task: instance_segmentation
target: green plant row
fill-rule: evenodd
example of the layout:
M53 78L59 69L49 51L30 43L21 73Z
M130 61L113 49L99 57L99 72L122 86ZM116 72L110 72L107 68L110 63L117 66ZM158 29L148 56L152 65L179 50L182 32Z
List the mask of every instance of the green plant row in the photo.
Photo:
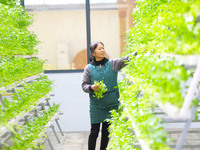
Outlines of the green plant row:
M19 0L0 0L0 3L5 4L3 5L15 6L18 4L19 4Z
M25 123L27 124L18 128L22 130L22 133L16 132L14 132L14 136L12 139L13 145L11 146L6 146L2 149L7 150L26 150L30 148L31 149L41 149L44 147L42 146L38 147L38 143L42 141L39 140L44 136L45 136L45 132L47 128L47 126L46 126L54 115L59 111L59 105L57 104L53 104L48 110L44 110L41 116L37 117L34 117L32 121Z
M146 51L153 51L157 53L187 54L200 54L200 9L200 0L175 0L171 1L167 0L144 0L142 1L137 1L137 8L133 11L134 21L135 25L133 26L127 34L127 46L126 51L129 52L136 51L139 53Z
M27 59L19 57L12 57L8 58L0 58L0 87L5 86L7 86L15 82L30 76L36 75L44 71L43 68L44 61L42 60L36 59L38 58Z
M38 52L39 51L35 48L39 43L39 42L35 34L28 30L29 25L32 23L32 16L25 12L25 10L22 6L18 5L8 5L2 4L3 0L0 3L0 17L1 21L0 26L0 56L24 55L31 55Z
M31 76L37 75L44 71L43 68L44 61L36 58L32 58L28 59L23 58L19 55L30 55L38 53L37 45L40 43L37 38L36 34L28 30L29 25L32 24L33 20L32 15L28 14L25 10L20 4L20 0L0 0L0 67L0 87L4 87L11 86L15 83L21 82L21 80L25 79ZM52 89L52 82L45 76L39 79L35 79L30 83L24 83L22 89L18 88L14 94L14 96L9 96L3 99L3 103L0 104L0 129L8 128L12 130L15 136L12 139L12 146L6 145L6 142L3 149L8 150L18 150L35 149L39 149L43 147L38 147L38 142L40 142L41 136L44 136L47 128L48 123L58 110L59 106L55 104L46 111L44 111L37 119L36 117L25 125L21 125L14 123L8 122L13 119L23 117L27 113L31 111L36 106L40 99L45 98L45 95L49 93ZM15 132L16 127L19 132Z
M110 134L109 136L111 137L110 139L110 143L109 150L139 150L139 148L134 147L134 144L136 144L136 138L133 131L134 130L132 126L131 122L127 117L123 115L123 107L122 104L118 110L112 110L111 115L112 113L112 118L109 120L111 124L109 128Z
M186 82L191 75L192 77L192 72L189 70L187 70L182 66L172 57L160 55L156 55L152 54L148 53L150 54L141 54L136 57L133 57L130 62L128 66L124 69L124 73L129 75L129 79L132 83L133 81L134 86L136 85L140 85L140 89L143 89L146 95L149 95L149 101L158 102L160 102L164 104L168 102L174 105L179 108L181 108L182 107L188 86L187 86Z
M145 94L142 97L138 98L138 95L141 90L138 89L140 89L140 85L139 85L132 83L126 79L125 79L119 84L120 90L120 100L121 104L120 107L122 108L117 111L112 111L112 117L113 117L111 121L112 125L111 124L110 129L111 132L110 136L115 138L111 138L111 147L110 145L111 150L115 150L113 149L119 150L126 149L130 150L135 149L139 149L135 146L134 145L135 141L142 140L146 142L152 150L167 150L171 149L167 146L167 142L170 140L166 138L166 133L163 129L163 124L161 120L157 117L155 117L155 116L151 110L152 104L149 100L149 95ZM123 128L125 129L122 131L119 130ZM128 120L124 119L128 117ZM136 132L135 133L133 132L130 131L134 131Z
M127 79L122 80L119 84L120 94L120 99L122 110L120 118L114 116L117 116L116 112L112 113L113 118L111 122L115 122L111 130L111 136L115 136L120 131L117 131L120 126L124 126L123 119L128 116L132 126L132 130L137 130L140 134L135 137L137 139L141 139L148 143L149 143L151 150L161 150L170 149L167 145L167 141L166 134L163 129L163 125L160 119L154 116L153 112L148 109L154 106L152 105L157 102L166 103L170 103L174 105L179 109L183 105L185 93L187 88L186 83L187 79L191 76L191 72L184 69L184 67L179 65L179 63L173 58L168 56L156 55L150 53L146 53L131 57L131 60L127 66L123 69L123 73L127 75ZM127 144L118 142L119 139L126 141L131 138L124 136L124 134L130 135L130 133L125 133L121 132L121 137L116 138L118 139L111 140L111 147L117 148L114 146L117 145L122 144L121 149L128 146ZM138 98L138 95L141 90L145 94L140 98ZM132 150L134 147L132 145ZM117 128L117 130L114 129Z
M48 76L44 76L39 79L40 80L36 80L33 82L24 84L24 85L23 89L17 89L16 92L12 98L13 99L4 98L3 101L3 105L0 105L0 114L1 126L4 125L2 126L6 125L9 120L14 118L19 115L23 113L31 111L37 104L39 99L43 97L47 94L52 90L52 81L51 81L46 77Z
M144 0L138 1L133 13L135 25L131 28L127 34L127 44L124 55L137 51L139 55L136 57L131 57L130 63L123 70L129 80L123 80L119 84L121 110L112 112L112 117L110 130L111 132L111 137L114 137L118 139L111 139L111 150L134 149L135 140L142 140L149 144L151 150L166 150L170 149L167 145L169 139L166 138L166 133L163 129L163 124L161 120L153 115L155 114L149 109L154 106L156 101L163 103L171 103L179 108L182 106L187 89L188 88L186 84L188 78L192 76L191 72L184 69L174 58L161 55L157 55L164 53L189 55L190 54L200 54L200 5L200 1L196 0L175 0L171 1L167 0ZM131 136L130 130L127 130L128 127L137 132L137 134ZM141 90L144 94L142 97L138 98L139 93ZM123 128L125 132L118 131ZM123 119L129 117L128 121ZM131 139L133 140L127 143Z

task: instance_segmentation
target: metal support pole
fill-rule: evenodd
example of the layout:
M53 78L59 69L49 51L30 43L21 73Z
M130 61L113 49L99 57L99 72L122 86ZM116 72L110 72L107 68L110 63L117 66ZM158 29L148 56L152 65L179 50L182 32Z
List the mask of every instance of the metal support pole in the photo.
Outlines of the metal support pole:
M41 144L39 142L38 145L39 150L41 150L41 147L40 149Z
M34 111L34 115L37 117L39 117L38 110L36 108Z
M198 84L200 80L200 75L199 77L200 71L200 58L199 60L195 71L191 82L186 96L185 97L183 105L180 111L180 117L188 118L188 119L193 117L189 116L191 115L190 110L190 106L192 102L195 92L195 91L198 86Z
M41 104L42 110L46 110L45 109L44 103Z
M185 139L189 130L191 124L195 117L195 113L197 109L198 106L193 105L191 111L191 117L186 123L183 131L182 132L181 136L176 146L176 150L181 150L183 146ZM198 94L197 99L200 100L200 89L198 89L198 90ZM198 88L199 80L198 81L198 82L195 87L196 87ZM200 67L200 60L198 64L199 66L197 67Z
M45 99L47 102L48 106L51 106L49 102L49 99Z
M181 137L180 137L176 147L176 150L181 150L183 146L184 142L189 130L191 124L194 118L195 114L195 112L197 108L198 107L194 106L192 108L192 115L190 116L192 116L186 123L181 135Z
M0 102L4 107L3 101L3 99L0 93ZM3 108L2 107L2 109L3 109Z
M87 35L87 61L89 64L89 56L90 52L89 48L91 41L90 25L90 1L88 0L86 0L86 23L87 31L86 29Z
M54 135L55 135L58 142L59 144L60 142L60 141L56 133L53 125L51 127L54 133Z
M63 131L62 131L60 126L58 122L58 119L55 119L57 125L60 131L62 136L64 136Z
M24 7L25 9L24 0L20 0L20 5Z
M51 149L51 150L55 150L54 149L50 141L48 135L47 138L46 138L48 142Z

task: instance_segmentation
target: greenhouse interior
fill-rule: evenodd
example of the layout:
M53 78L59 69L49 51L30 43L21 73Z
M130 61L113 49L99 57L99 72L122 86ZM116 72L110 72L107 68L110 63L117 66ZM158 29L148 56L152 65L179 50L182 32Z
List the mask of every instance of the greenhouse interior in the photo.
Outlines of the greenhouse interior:
M200 150L200 0L194 0L59 0L0 0L0 137L0 150L7 150Z

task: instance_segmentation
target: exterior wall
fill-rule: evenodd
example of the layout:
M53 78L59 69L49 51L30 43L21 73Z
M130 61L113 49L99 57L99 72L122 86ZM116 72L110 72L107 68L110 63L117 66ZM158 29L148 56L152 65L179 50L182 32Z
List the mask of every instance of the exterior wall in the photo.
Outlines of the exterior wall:
M59 69L74 69L73 65L73 61L77 54L82 50L87 48L86 41L86 17L85 10L68 10L64 11L30 11L28 12L34 15L34 21L32 25L31 24L30 29L37 34L38 38L41 42L39 46L39 58L43 59L47 59L47 65L45 69L52 69L50 70ZM91 41L102 41L105 45L106 51L110 58L120 57L120 47L119 22L118 9L112 9L110 10L91 10L90 14L91 24Z

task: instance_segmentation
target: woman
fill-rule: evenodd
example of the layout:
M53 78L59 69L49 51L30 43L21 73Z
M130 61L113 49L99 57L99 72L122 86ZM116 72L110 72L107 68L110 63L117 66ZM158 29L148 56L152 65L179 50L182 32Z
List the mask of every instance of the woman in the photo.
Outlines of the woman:
M105 150L107 147L109 139L109 130L108 132L109 123L105 120L109 118L110 118L110 110L114 109L118 109L119 103L118 99L119 97L119 90L116 88L118 84L117 83L117 79L118 71L122 69L122 68L126 66L125 62L129 60L129 56L121 57L123 58L112 59L110 60L105 57L105 52L104 45L102 42L98 41L99 42L95 42L90 45L90 64L89 64L85 67L83 75L82 88L86 93L89 93L90 101L90 114L91 128L89 137L88 142L88 149L91 150L95 150L96 144L96 139L97 139L100 128L100 124L102 124L102 134L101 141L100 150ZM107 92L103 94L103 98L97 99L94 95L94 91L97 91L99 87L94 85L94 81L101 81L103 80L104 85L105 84L107 88ZM132 54L134 55L138 54L136 52Z

